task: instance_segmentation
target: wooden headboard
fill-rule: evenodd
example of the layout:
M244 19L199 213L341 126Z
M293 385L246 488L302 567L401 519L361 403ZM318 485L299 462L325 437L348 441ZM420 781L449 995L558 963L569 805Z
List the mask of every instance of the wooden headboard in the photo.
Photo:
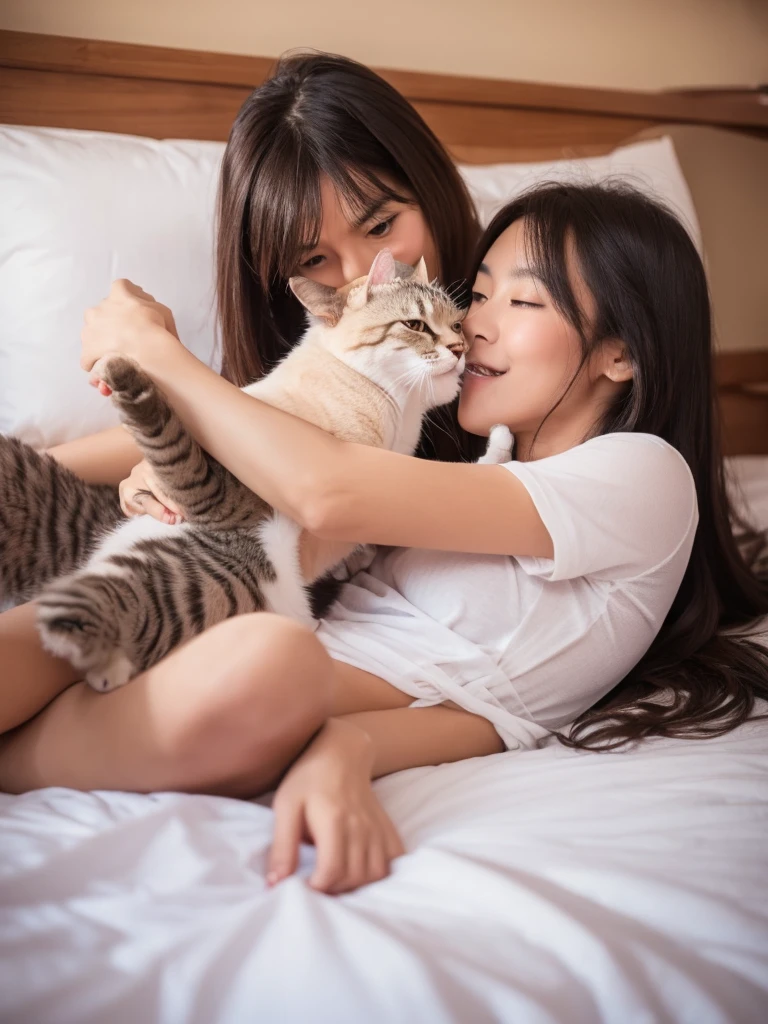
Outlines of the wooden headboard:
M229 55L32 34L0 31L0 123L99 130L167 138L225 140L237 111L252 89L264 80L274 63L273 59ZM746 93L654 93L582 88L376 69L413 104L456 159L468 163L510 162L604 153L646 129L673 124L701 124L768 138L768 108ZM727 452L768 454L768 351L719 353L716 357L716 374L720 389Z

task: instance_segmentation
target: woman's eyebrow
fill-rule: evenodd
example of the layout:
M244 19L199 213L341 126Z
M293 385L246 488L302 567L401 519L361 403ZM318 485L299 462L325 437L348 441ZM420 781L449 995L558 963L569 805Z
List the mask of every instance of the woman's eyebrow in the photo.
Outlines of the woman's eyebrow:
M390 200L386 197L380 197L369 204L355 221L353 227L360 228L379 212Z
M510 277L514 280L519 280L529 278L544 284L544 279L537 271L535 268L529 266L527 267L516 267L511 270Z
M529 278L539 281L543 284L545 283L543 277L537 272L535 268L529 267L514 267L510 272L510 277L514 280ZM487 264L481 263L478 268L477 273L493 277L491 270Z

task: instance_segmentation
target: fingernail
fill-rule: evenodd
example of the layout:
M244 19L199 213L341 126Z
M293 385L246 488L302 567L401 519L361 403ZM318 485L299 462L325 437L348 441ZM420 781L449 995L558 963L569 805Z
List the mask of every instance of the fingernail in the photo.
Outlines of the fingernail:
M279 873L276 871L270 871L266 877L267 885L271 886L275 885L280 879Z

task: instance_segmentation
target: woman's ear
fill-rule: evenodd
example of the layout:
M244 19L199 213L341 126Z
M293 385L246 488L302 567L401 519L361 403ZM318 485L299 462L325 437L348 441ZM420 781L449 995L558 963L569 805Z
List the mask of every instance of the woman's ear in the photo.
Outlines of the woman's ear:
M318 318L323 320L330 326L334 326L340 320L345 300L334 289L301 276L294 276L289 279L289 285L293 293L309 313Z
M624 383L633 379L633 368L626 345L621 339L608 339L602 342L598 368L599 374L617 383Z

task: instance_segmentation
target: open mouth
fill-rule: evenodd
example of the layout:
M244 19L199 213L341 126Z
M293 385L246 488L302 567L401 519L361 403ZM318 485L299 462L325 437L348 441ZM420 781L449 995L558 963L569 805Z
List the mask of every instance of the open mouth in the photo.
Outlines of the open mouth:
M489 367L476 363L467 363L464 374L475 377L496 377L504 375L506 371L495 370Z

